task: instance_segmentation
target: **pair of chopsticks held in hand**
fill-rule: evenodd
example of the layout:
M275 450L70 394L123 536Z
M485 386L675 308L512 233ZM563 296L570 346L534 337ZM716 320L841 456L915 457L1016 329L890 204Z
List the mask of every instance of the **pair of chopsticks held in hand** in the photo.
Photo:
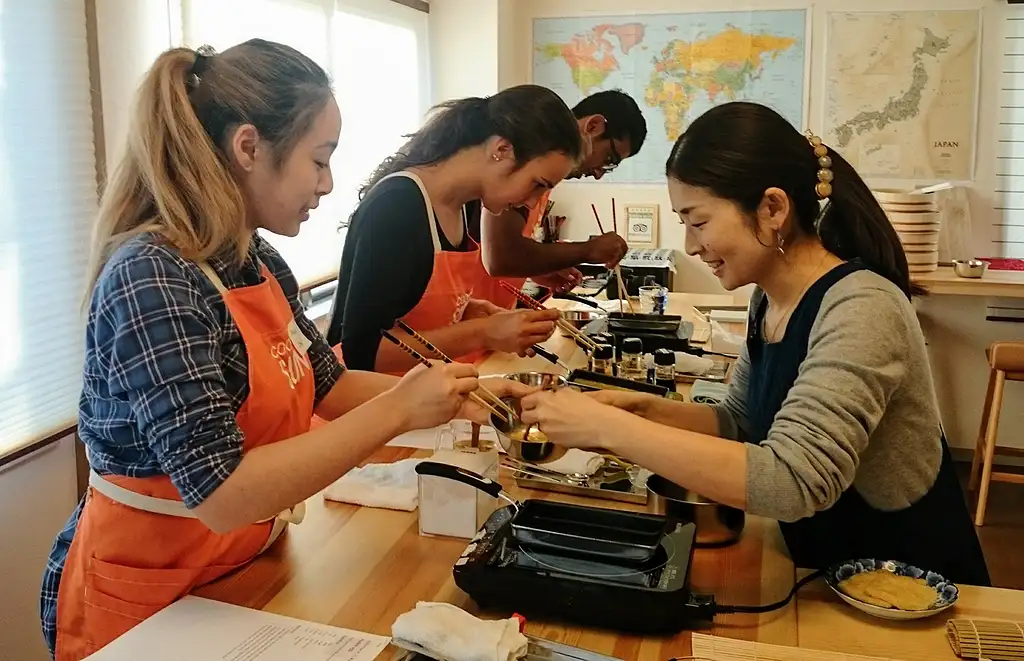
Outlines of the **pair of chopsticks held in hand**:
M622 299L625 299L631 313L633 313L634 309L625 288L624 282L621 271L621 266L616 265L614 269L614 274L618 281L619 312L623 313L622 304ZM604 234L605 232L597 210L596 205L592 203L591 207L600 232ZM612 214L613 232L617 234L617 222L615 201L612 197Z
M469 398L501 419L516 421L520 418L515 410L484 386L480 385L478 389L492 401L489 402L475 392L469 394ZM400 320L396 320L396 325L418 341L429 351L435 354L443 362L449 364L454 363L452 359L438 349L424 337ZM382 336L400 348L418 362L429 368L432 367L432 363L415 349L405 343L387 330L381 330Z

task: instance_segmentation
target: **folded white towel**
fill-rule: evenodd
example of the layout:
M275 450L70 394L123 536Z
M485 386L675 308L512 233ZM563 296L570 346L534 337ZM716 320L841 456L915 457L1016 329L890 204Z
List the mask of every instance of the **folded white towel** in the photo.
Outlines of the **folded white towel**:
M565 474L575 474L592 475L604 466L605 460L600 454L586 451L576 448L571 448L561 458L541 465L545 469L555 471Z
M324 490L324 497L330 500L355 504L363 506L408 511L415 511L418 503L418 482L415 467L422 459L405 459L389 464L371 464L353 469Z
M690 374L699 376L708 374L714 366L714 361L710 358L695 355L682 352L675 352L675 370L680 373Z
M528 640L519 630L519 621L514 618L492 621L482 620L451 604L434 602L419 602L414 609L399 616L392 626L393 644L404 647L403 643L410 643L431 658L443 661L513 661L526 655Z

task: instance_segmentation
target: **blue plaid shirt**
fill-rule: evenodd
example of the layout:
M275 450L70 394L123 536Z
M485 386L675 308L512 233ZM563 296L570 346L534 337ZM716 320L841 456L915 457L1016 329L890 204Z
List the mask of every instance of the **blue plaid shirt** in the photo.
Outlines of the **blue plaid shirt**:
M197 506L226 480L241 460L243 435L234 418L249 392L247 354L239 331L218 292L202 271L152 234L137 236L119 248L107 263L92 294L87 325L83 384L77 430L88 451L90 466L99 473L140 477L168 475L189 508ZM265 240L256 235L243 267L214 259L209 262L228 289L260 283L259 262L265 264L279 282L290 303L299 328L312 343L308 351L315 379L316 401L320 401L340 378L343 368L301 306L297 282L278 252ZM57 598L61 574L84 502L83 498L56 539L48 559L41 592L41 615L44 635L52 654L55 645Z

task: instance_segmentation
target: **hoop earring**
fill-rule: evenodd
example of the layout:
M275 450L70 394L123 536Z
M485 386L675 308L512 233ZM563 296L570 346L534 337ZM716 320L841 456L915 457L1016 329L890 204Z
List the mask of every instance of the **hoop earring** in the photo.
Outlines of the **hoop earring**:
M776 249L780 256L785 257L784 244L784 239L778 231L776 233Z

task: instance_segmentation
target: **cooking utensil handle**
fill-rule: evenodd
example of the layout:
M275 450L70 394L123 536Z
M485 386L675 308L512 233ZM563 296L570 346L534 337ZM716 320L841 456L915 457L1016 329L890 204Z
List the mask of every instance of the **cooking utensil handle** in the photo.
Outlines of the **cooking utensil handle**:
M558 356L552 352L544 348L538 344L534 344L532 348L535 353L553 364L558 365L560 361Z
M415 470L417 474L435 476L463 483L478 489L496 498L501 497L503 489L500 483L460 467L439 462L423 461L416 465Z
M565 293L555 293L551 296L556 299L572 300L589 306L599 310L603 310L598 303L588 298L567 292Z

